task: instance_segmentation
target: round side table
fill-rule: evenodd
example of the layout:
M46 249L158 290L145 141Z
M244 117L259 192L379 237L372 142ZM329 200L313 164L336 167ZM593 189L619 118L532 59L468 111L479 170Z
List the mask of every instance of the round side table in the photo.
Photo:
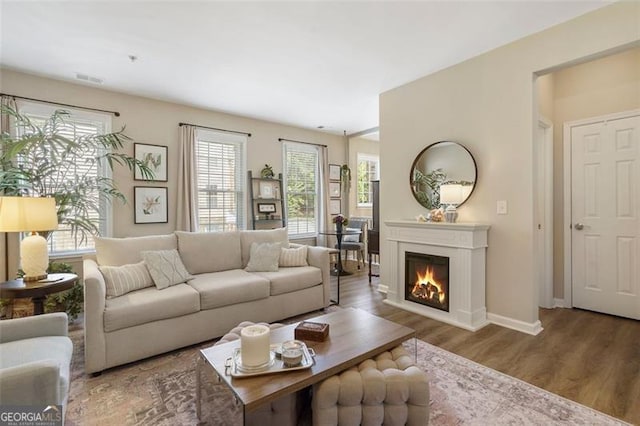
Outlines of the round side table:
M57 274L49 274L46 279L36 281L24 282L21 278L0 283L0 298L14 299L19 298L31 298L34 306L34 315L39 315L44 313L44 302L47 295L70 289L77 281L77 275L68 273L61 273Z

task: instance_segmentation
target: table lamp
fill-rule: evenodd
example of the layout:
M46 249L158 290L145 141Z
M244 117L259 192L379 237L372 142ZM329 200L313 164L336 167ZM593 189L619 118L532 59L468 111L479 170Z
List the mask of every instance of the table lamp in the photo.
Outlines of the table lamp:
M31 232L22 240L20 248L21 266L25 274L24 281L34 281L46 278L49 260L47 243L46 239L36 233L39 231L48 231L57 229L58 225L55 202L55 198L17 197L0 197L0 232Z
M444 215L446 221L451 223L456 222L458 214L456 210L457 205L462 202L462 185L458 184L444 184L440 186L440 204L447 204Z

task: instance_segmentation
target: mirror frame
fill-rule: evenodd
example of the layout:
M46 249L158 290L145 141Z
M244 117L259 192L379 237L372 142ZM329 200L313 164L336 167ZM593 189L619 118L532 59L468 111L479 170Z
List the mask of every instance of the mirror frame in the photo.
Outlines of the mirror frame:
M417 202L424 208L428 208L422 204L419 199L412 184L413 180L414 170L418 162L426 152L428 150L436 145L444 143L448 143L457 145L466 151L470 158L473 164L475 176L474 184L472 189L465 199L456 207L462 206L471 196L475 190L478 180L478 173L477 164L474 157L468 149L463 145L458 142L453 141L449 140L443 140L432 143L418 153L413 162L410 171L409 180L412 194Z

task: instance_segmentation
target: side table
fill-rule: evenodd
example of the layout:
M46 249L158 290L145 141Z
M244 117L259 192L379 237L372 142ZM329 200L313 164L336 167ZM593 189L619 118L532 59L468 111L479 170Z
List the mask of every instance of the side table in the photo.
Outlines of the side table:
M45 280L25 282L21 279L12 280L0 283L0 298L14 299L19 298L31 298L34 306L34 315L39 315L44 313L44 302L47 295L70 289L77 281L77 275L68 273L61 273L57 274L49 274Z

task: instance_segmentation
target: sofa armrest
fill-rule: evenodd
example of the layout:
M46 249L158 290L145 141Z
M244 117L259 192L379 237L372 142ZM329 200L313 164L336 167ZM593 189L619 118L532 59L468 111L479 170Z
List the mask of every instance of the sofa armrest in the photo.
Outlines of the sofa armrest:
M104 278L98 267L97 263L91 259L86 259L83 261L84 291L84 328L85 350L85 372L90 373L102 371L106 365L106 346L104 328L104 313L106 302L106 287Z
M324 307L329 306L330 302L331 277L330 274L330 263L329 248L318 246L308 246L307 255L307 261L309 265L321 269L324 293Z
M0 321L0 343L4 343L13 341L46 336L67 336L68 332L68 318L66 313L60 312L28 317L12 319L10 320Z
M59 394L60 390L59 383L60 368L57 362L53 360L43 360L41 361L31 362L12 367L0 369L0 393L3 405L34 405L38 404L47 405L53 405L62 403L62 399Z

